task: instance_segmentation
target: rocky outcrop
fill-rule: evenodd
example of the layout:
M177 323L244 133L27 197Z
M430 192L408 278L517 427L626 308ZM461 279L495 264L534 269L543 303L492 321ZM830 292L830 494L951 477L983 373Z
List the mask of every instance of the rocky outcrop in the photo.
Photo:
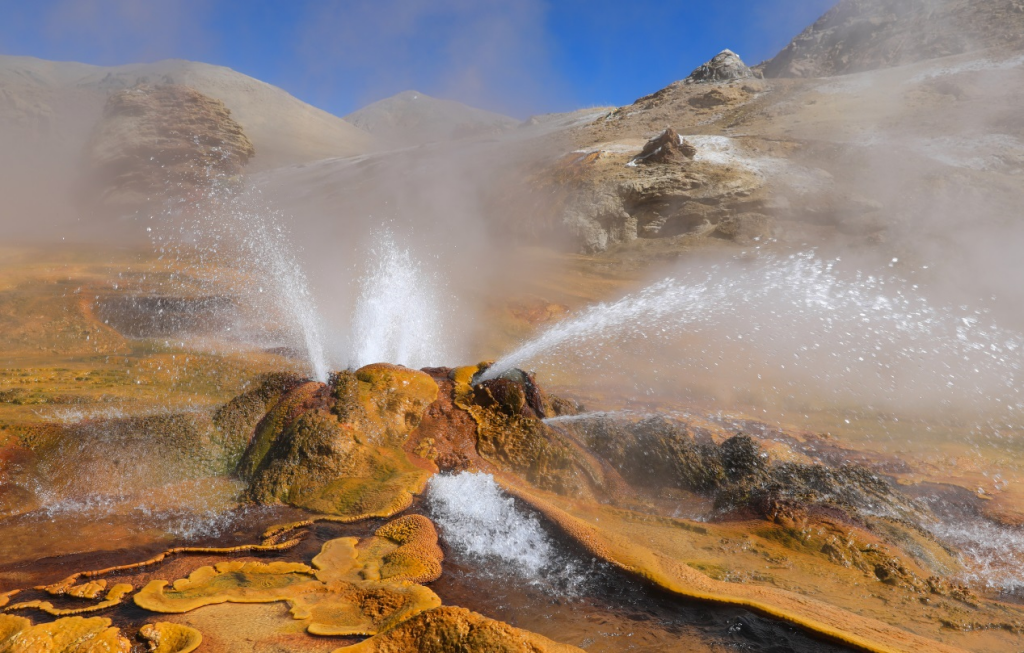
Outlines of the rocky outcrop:
M197 199L216 182L239 174L255 153L253 145L223 103L186 86L166 85L162 86L141 86L115 93L109 98L101 120L95 127L85 149L83 191L86 203L99 213L121 216L171 200Z
M684 81L689 84L711 83L753 78L758 76L747 66L738 55L730 50L726 49L693 71Z
M633 158L631 163L645 165L671 163L682 163L688 161L692 161L697 152L696 148L691 144L687 142L672 128L668 128L658 136L650 140L644 147L640 154Z
M990 0L983 2L962 0L843 0L798 36L781 52L764 66L765 77L825 77L898 66L925 60L989 48L1024 50L1024 5L1018 0Z
M262 504L280 502L323 513L352 517L373 515L388 516L408 507L414 494L420 491L427 475L411 463L401 448L410 432L417 427L424 411L437 398L438 386L426 373L391 365L380 364L334 375L329 385L308 381L288 391L258 423L238 467L238 475L250 482L245 498Z
M718 138L702 156L701 145L682 138L671 129L652 139L639 154L631 158L601 153L562 163L563 171L548 176L549 184L554 180L559 194L554 206L564 227L572 233L584 252L598 252L620 243L627 243L641 238L708 237L744 242L771 234L774 223L766 208L771 203L760 195L766 181L754 167L743 164L742 158L720 149L733 147L729 138Z
M791 510L827 509L845 514L848 519L862 519L871 515L921 524L931 517L929 512L867 469L856 465L829 467L819 464L775 459L752 437L741 433L717 444L707 430L698 425L661 417L650 417L634 423L623 420L596 420L581 422L577 433L586 446L608 460L629 482L638 486L668 486L708 495L719 511L749 510L768 520Z

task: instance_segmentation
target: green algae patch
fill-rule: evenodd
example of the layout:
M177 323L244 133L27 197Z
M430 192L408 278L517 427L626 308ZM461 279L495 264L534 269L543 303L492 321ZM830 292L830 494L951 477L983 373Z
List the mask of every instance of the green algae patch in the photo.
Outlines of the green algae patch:
M427 473L413 465L403 451L378 447L367 447L353 454L351 467L340 472L338 477L325 483L298 479L281 498L291 505L326 514L393 516L412 505L413 496L422 492L429 477Z
M213 415L213 424L216 431L218 443L223 451L228 468L233 470L237 468L257 426L271 408L277 404L286 391L300 384L299 376L291 373L270 373L259 376L254 383L255 387L239 395L217 409Z
M391 653L399 651L411 653L449 653L453 651L499 651L503 653L580 653L581 649L574 646L558 643L540 635L499 622L462 608L445 606L426 611L389 630L354 645L337 649L332 653Z
M306 404L322 389L324 385L314 382L307 382L291 390L278 400L273 406L257 423L252 438L239 463L237 474L244 479L250 479L263 462L275 441Z
M151 624L146 624L139 630L139 637L148 643L150 653L190 653L198 648L202 641L202 635L198 630L184 625L165 622L158 622Z

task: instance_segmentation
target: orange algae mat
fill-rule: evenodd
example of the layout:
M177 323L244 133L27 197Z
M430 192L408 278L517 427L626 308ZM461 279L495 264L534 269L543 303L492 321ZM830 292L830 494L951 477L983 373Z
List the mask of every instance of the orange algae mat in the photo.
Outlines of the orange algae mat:
M668 590L683 596L722 604L743 606L764 614L794 623L851 646L880 653L913 652L925 647L945 653L959 652L963 649L920 636L903 629L796 593L767 586L719 581L711 578L671 555L671 532L661 533L657 540L636 525L636 520L623 519L612 509L584 505L545 493L505 484L507 491L539 511L593 555ZM654 530L675 531L671 525L655 525ZM638 543L646 541L653 543L651 548Z
M443 378L387 364L338 375L328 384L299 383L260 404L237 472L248 481L247 498L258 503L282 502L324 514L271 529L260 545L217 548L181 547L140 563L75 575L50 594L93 603L70 608L59 602L0 594L0 609L41 611L67 619L74 614L113 609L126 598L153 612L172 614L249 601L286 603L306 633L372 636L350 650L434 650L426 642L440 633L482 650L502 644L512 650L575 650L440 602L426 584L443 571L435 540L421 520L399 517L371 538L334 540L308 563L266 563L235 559L197 569L177 580L155 578L139 591L91 580L131 568L145 569L178 554L239 555L280 552L295 546L302 537L296 532L319 521L349 522L402 515L435 472L482 471L496 474L508 492L532 508L590 554L678 595L726 605L737 605L796 624L853 647L871 651L1019 650L1024 613L1016 606L973 597L900 585L904 578L930 580L933 569L906 556L895 563L891 585L842 564L844 552L837 549L831 562L820 538L805 541L777 521L756 518L700 524L665 517L629 498L630 484L595 453L544 426L531 410L530 383L517 380L482 388L471 383L480 366L456 369ZM140 387L148 402L168 387L183 396L203 396L217 382L200 375L176 380L168 371L171 352L145 352L96 320L88 305L71 305L75 318L93 331L94 353L129 355L141 374L131 381L112 374L76 383L65 372L27 375L25 401L54 401L76 386L121 397ZM4 436L30 446L51 437L49 426L32 423L30 404L12 404L6 417L20 422ZM80 632L83 622L56 620L48 630L7 614L7 651L13 640ZM199 635L171 629L159 622L140 635L161 651L190 650ZM834 529L835 537L858 538L858 545L878 551L882 541L850 525L819 520L809 523L810 529ZM122 636L108 623L89 621L83 636L119 648ZM955 571L957 560L922 539L911 542L940 565ZM295 467L324 442L337 448L302 474ZM240 379L253 370L273 365L238 363L227 386L242 389ZM65 334L54 333L54 348L78 341ZM372 614L364 608L374 602L389 608ZM26 356L18 362L28 371L36 364ZM297 442L302 456L287 448Z

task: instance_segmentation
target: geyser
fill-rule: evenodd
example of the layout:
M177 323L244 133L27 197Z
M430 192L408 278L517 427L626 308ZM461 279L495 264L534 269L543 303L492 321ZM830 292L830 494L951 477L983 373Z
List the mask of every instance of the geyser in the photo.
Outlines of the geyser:
M999 327L986 309L934 304L915 283L897 277L889 267L869 272L844 270L840 259L824 259L812 251L788 256L762 255L755 259L687 269L614 302L596 304L554 326L500 359L482 374L481 380L493 379L516 367L575 369L589 379L605 368L622 373L625 361L642 362L646 384L655 379L707 377L732 379L740 387L763 386L783 397L812 397L837 405L938 409L971 409L1012 421L1021 411L1020 382L1024 335Z
M261 323L284 329L292 345L307 362L312 378L325 383L329 375L330 367L320 315L307 278L297 257L284 224L284 216L263 199L259 190L251 186L238 187L229 180L218 180L201 200L171 206L162 214L151 218L157 228L149 228L154 245L169 264L172 278L197 279L207 292L229 294L240 304L248 324L237 325L243 332L251 328L262 331Z
M352 321L349 365L353 368L384 361L416 368L441 364L451 359L446 346L446 314L442 302L453 303L450 298L443 300L439 291L443 286L436 276L430 274L408 249L400 248L390 230L380 230L375 235L375 242L370 251L370 262L361 279L360 291Z

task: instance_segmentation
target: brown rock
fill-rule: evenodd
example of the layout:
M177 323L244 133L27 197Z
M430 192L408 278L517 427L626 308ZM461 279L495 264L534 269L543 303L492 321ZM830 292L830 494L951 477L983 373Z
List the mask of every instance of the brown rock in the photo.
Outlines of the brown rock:
M634 158L633 162L646 165L651 164L660 164L676 162L682 162L693 159L697 152L695 147L681 138L673 128L668 128L660 134L646 143L641 153Z
M86 173L84 177L83 193L88 204L101 213L123 215L169 200L195 200L216 181L239 174L255 152L253 145L223 103L186 86L166 85L162 86L140 86L113 94L108 101L101 119L94 128L84 154Z

